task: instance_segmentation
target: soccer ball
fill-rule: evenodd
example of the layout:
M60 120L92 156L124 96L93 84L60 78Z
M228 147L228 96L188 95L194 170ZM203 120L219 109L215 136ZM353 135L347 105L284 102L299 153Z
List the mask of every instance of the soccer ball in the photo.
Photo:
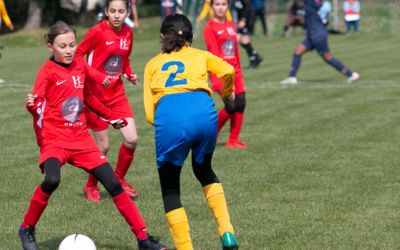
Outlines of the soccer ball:
M59 246L59 250L96 250L96 247L93 241L88 237L84 235L80 234L72 234L63 239L63 240Z

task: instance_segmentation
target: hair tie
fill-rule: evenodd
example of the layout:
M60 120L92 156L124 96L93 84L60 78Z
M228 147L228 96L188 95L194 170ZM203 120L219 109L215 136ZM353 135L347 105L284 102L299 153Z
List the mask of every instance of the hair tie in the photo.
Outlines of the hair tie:
M182 35L183 33L180 29L178 32L179 35Z

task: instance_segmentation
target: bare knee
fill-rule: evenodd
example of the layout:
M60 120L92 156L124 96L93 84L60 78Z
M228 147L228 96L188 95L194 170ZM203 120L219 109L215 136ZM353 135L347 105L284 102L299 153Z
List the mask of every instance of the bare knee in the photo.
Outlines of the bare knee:
M127 138L124 138L123 143L127 148L132 148L130 149L136 148L138 140L138 136L136 135L132 136L131 136Z

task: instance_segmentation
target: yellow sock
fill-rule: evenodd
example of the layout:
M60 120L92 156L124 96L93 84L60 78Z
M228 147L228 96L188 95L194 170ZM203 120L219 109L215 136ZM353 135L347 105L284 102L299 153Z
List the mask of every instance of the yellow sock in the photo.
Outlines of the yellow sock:
M190 231L188 221L185 210L183 207L171 211L167 213L166 212L166 217L169 227L169 229L172 235L176 249L179 250L193 250L193 248L190 236Z
M231 224L224 193L221 183L214 183L203 187L203 192L206 199L209 207L213 214L216 222L218 226L218 232L220 237L222 237L223 233L228 232L235 233L232 224Z

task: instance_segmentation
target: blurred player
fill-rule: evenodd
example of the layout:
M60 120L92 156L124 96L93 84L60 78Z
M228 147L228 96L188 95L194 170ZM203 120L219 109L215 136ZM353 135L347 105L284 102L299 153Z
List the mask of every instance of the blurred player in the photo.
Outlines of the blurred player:
M282 36L286 36L288 31L290 27L294 27L298 26L299 27L304 28L304 4L303 0L294 0L290 7L287 17L284 24Z
M3 0L0 0L0 16L1 14L0 21L0 29L2 21L3 19L5 24L11 32L12 31L14 30L14 27L9 17ZM2 79L0 79L0 84L3 84L5 81Z
M202 7L202 8L196 21L197 23L197 27L201 27L200 26L203 20L207 19L207 15L209 18L213 18L214 14L210 4L211 0L204 0ZM226 18L228 21L232 21L232 17L230 12L228 9L226 16L227 14Z
M348 78L347 81L349 83L359 80L360 77L358 73L354 72L349 69L338 60L334 58L330 52L328 44L328 33L324 24L323 24L318 12L322 4L322 0L306 0L304 5L305 13L305 26L307 31L307 35L306 39L302 41L302 43L297 46L293 55L291 67L289 71L289 77L280 83L285 85L290 84L297 84L297 77L296 79L297 72L300 66L301 60L302 55L311 50L316 49L318 53L322 58L325 62L337 70Z
M145 67L144 92L144 102L146 117L149 123L155 125L155 135L156 153L159 176L167 222L177 250L192 250L193 246L191 240L188 219L180 200L180 176L181 170L188 153L192 150L192 161L193 171L196 177L202 185L205 198L218 226L218 232L222 242L223 249L238 249L239 246L234 236L234 232L229 215L222 186L212 169L211 164L217 133L217 115L208 85L207 73L212 72L223 80L222 97L228 101L233 101L234 97L233 91L234 71L233 67L221 59L206 51L190 48L193 37L192 25L185 16L177 14L168 16L163 22L160 30L162 47L162 53L151 59Z
M124 20L130 14L129 4L129 0L107 0L105 8L105 19L90 29L79 45L77 52L77 57L82 58L85 56L89 65L95 69L105 74L111 79L117 80L109 86L104 86L94 81L89 82L87 86L90 92L117 115L124 118L128 121L128 125L120 130L122 137L122 143L120 147L115 173L125 191L132 197L136 197L138 193L136 189L127 183L124 179L133 160L138 138L136 128L134 117L129 101L125 93L122 76L125 76L127 80L134 84L138 84L138 76L131 69L129 58L132 50L133 36L132 31L128 26L124 25ZM92 129L97 144L105 155L109 152L109 139L108 124L95 114L88 112L88 127ZM99 201L101 198L96 178L90 175L84 188L84 192L88 200L93 201Z
M32 114L40 116L34 127L41 127L34 132L39 133L38 142L40 149L39 167L45 175L44 181L37 187L31 199L29 207L19 230L20 239L24 250L38 250L35 234L35 227L45 209L52 194L57 188L61 179L61 168L65 163L69 163L94 175L104 186L111 196L116 207L129 225L131 230L136 236L140 249L151 249L158 250L167 248L147 234L145 224L138 209L123 189L106 158L99 149L86 127L86 119L83 111L84 103L95 109L106 117L112 117L111 111L86 92L86 81L91 70L83 60L74 58L76 47L76 35L74 30L63 22L57 22L49 30L45 37L47 47L53 54L40 69L32 93L27 95L26 104L27 108ZM99 84L109 84L110 82L105 75L93 73L90 74L98 79ZM126 123L121 123L122 119L117 127L123 127Z
M208 50L213 54L221 58L230 64L235 68L235 100L234 105L225 101L224 106L218 114L218 133L227 121L230 119L230 133L228 141L226 143L226 147L233 148L241 148L243 149L247 147L243 142L239 141L239 136L243 122L244 113L246 101L245 98L245 88L240 61L235 25L231 22L227 21L226 14L229 7L228 0L211 0L211 7L214 13L213 18L209 20L205 27L203 36ZM214 91L218 91L221 95L223 81L212 74L211 76L212 87Z
M256 51L253 47L250 40L250 34L252 15L253 15L252 11L252 7L251 0L232 0L232 7L233 11L236 16L235 20L237 21L237 34L238 38L237 39L242 47L245 49L247 54L249 58L249 68L257 68L259 64L264 60Z

